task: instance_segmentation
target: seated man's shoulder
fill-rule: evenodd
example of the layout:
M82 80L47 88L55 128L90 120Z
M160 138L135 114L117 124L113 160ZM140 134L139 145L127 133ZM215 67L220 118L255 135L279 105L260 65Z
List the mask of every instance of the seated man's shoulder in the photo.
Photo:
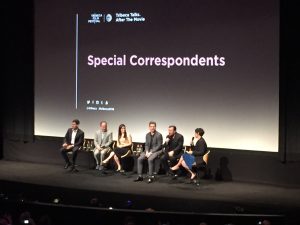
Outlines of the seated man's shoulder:
M183 138L183 135L179 133L176 132L176 136L179 138Z
M159 136L163 137L162 136L162 134L160 132L156 131L156 135Z

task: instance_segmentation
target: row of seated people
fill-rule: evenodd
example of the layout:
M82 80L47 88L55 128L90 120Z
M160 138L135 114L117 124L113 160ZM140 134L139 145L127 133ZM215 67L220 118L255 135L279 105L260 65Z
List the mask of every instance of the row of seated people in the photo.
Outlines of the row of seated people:
M176 126L171 124L168 128L168 134L164 143L162 136L156 129L156 122L150 120L149 125L149 131L146 135L144 147L144 151L141 152L137 160L137 170L138 176L134 181L136 182L144 180L142 176L144 161L148 160L148 184L154 181L154 160L160 158L163 169L166 173L173 174L182 167L190 174L191 181L195 179L196 174L192 169L193 166L197 166L205 164L203 158L208 152L206 143L203 137L205 131L201 128L195 128L195 134L191 141L191 147L183 153L182 148L183 150L184 137L176 131ZM123 124L120 125L118 131L118 138L116 142L116 147L112 149L113 137L112 132L108 131L107 121L100 121L100 129L95 132L94 143L95 147L92 151L96 162L96 170L103 170L111 160L117 165L117 171L122 171L121 159L129 153L131 152L132 143L132 139L131 135L127 133L126 126ZM79 120L76 119L72 121L72 126L66 133L63 144L60 151L66 163L64 168L66 169L71 166L71 170L76 170L75 166L78 150L81 150L84 140L84 132L79 127ZM72 152L72 163L71 163L67 154L68 152Z

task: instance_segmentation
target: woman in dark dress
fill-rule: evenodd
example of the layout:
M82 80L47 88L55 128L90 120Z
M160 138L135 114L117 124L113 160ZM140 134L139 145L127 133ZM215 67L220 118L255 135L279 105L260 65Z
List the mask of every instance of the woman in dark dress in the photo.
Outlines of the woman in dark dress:
M196 174L192 171L192 167L206 162L203 161L203 157L207 152L207 145L203 137L202 136L204 135L204 131L202 128L198 128L196 129L195 130L195 134L191 142L191 149L183 154L178 162L175 166L171 167L171 171L175 171L179 169L180 167L181 166L187 170L191 175L191 180L193 180L196 176Z
M127 154L130 149L132 144L132 140L131 135L127 133L126 128L127 127L123 124L121 124L118 129L118 135L117 146L103 162L104 165L107 164L112 157L117 165L117 171L121 171L122 169L122 167L120 161L123 156Z

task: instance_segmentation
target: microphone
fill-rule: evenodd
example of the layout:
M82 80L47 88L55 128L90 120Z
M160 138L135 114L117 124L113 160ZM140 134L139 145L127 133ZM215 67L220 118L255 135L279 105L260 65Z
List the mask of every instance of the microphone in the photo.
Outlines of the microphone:
M170 140L168 136L167 137L165 141L165 142L167 145Z
M163 145L164 149L163 150L164 153L166 150L167 145L168 147L168 143L170 139L169 140L169 136L167 136L164 144Z
M192 139L190 143L191 146L195 145L194 144L193 140L194 142L194 137L192 137Z

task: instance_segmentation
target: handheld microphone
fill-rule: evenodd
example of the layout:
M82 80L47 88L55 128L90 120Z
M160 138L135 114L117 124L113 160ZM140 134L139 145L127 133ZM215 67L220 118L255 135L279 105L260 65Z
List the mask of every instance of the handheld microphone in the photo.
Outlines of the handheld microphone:
M194 144L193 140L194 142L194 137L192 137L192 139L190 143L191 146L195 145Z
M165 154L166 148L168 145L169 139L170 141L169 136L167 136L164 144L163 145L164 148L163 151Z
M165 142L167 145L170 140L168 136L167 137L165 141Z

